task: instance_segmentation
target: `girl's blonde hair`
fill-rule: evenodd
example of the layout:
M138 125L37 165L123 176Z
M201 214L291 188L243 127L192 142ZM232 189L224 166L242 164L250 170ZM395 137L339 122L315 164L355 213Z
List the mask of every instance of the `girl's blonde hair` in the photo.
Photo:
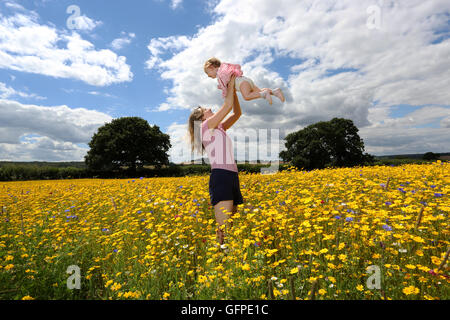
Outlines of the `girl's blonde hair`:
M201 131L201 126L203 115L203 109L199 106L193 111L189 117L188 124L188 132L190 140L191 148L192 153L195 150L202 155L205 149L202 142Z
M212 66L217 68L221 66L221 61L218 59L214 57L207 60L204 65L204 70L206 73L206 69Z

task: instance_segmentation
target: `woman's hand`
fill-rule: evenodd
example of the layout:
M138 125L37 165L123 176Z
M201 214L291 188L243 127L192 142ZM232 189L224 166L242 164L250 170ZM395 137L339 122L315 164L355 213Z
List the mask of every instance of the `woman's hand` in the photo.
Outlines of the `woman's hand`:
M232 75L229 82L228 87L229 90L233 90L234 92L235 86L235 82L236 76L234 75Z

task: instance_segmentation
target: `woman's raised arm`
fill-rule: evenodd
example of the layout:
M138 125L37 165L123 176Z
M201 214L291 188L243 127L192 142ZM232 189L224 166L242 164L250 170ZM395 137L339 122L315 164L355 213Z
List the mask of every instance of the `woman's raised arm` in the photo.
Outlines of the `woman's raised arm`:
M241 114L241 110L238 98L235 90L234 92L234 97L233 110L233 114L222 123L223 129L226 130L228 129L240 118Z
M229 112L230 112L233 107L234 102L235 86L235 76L232 76L228 85L227 95L226 96L225 101L223 105L219 110L218 112L208 119L208 125L209 129L214 129L218 127L218 126Z

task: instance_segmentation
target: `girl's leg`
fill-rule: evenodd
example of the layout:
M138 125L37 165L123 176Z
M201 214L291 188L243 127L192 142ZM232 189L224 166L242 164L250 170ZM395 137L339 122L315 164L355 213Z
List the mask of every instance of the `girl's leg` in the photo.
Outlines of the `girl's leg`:
M243 97L246 101L248 101L256 99L261 98L261 91L260 89L256 87L252 88L249 82L245 81L243 81L240 86L240 91Z
M240 85L240 91L243 97L246 101L255 100L253 99L263 98L260 94L264 91L255 86L252 89L252 87L248 81L243 81ZM267 95L265 95L265 99L272 105L272 101L270 96L271 92L269 89Z
M217 239L220 245L222 245L224 241L224 231L221 227L225 224L227 219L228 219L229 215L223 211L225 210L219 209L223 207L226 211L227 212L233 212L234 208L233 204L233 200L227 200L225 201L221 201L214 206L214 210L217 224L218 224L218 229L216 233L217 235Z

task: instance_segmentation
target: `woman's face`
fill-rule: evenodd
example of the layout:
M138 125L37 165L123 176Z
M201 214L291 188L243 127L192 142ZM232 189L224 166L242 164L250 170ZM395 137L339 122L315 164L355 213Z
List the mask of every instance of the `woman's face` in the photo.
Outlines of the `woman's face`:
M201 107L203 114L202 121L203 121L209 118L215 114L211 111L211 109L209 108L205 108Z

